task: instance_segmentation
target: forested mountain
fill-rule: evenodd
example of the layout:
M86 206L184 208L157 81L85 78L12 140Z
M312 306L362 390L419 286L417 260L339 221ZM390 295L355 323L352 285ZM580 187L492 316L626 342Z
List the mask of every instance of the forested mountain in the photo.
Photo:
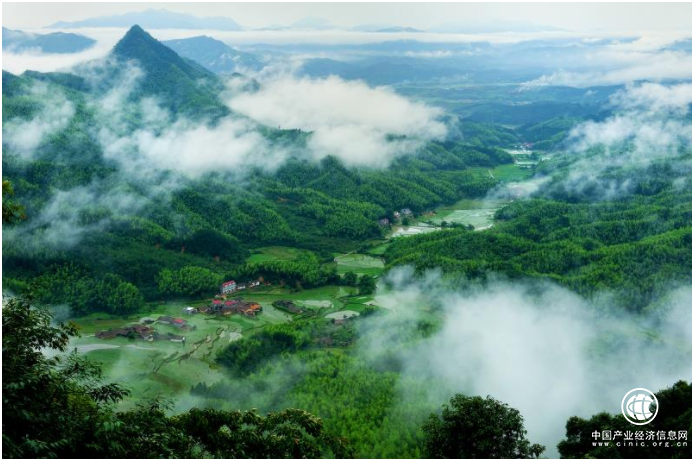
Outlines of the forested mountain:
M38 50L44 53L57 53L61 54L74 53L86 50L94 45L95 40L82 35L70 33L57 32L45 34L31 34L21 31L8 29L4 27L2 29L2 42L3 50L14 52L22 52L34 50Z
M484 278L492 273L501 273L511 278L535 277L554 280L586 295L614 291L620 307L639 312L648 305L655 305L672 287L690 282L692 269L692 229L690 222L690 205L692 198L688 190L684 195L664 191L652 197L635 197L615 203L591 204L538 200L510 205L497 215L501 223L495 228L479 233L462 229L455 229L395 242L386 254L391 266L414 265L419 270L441 268L446 272L462 278Z
M163 41L163 43L182 57L196 61L207 69L217 73L232 73L238 71L254 70L255 71L259 70L265 65L255 55L239 51L227 45L220 41L207 36L200 36L189 38Z
M176 178L179 183L167 199L150 198L148 188L162 185L173 177L166 175L149 176L150 184L120 172L122 166L103 152L103 144L94 128L105 122L90 102L116 89L131 62L136 62L143 72L136 88L126 97L126 108L153 95L178 118L190 113L197 119L226 117L229 111L217 98L220 81L214 74L184 59L142 30L135 25L112 50L116 65L109 61L94 85L75 75L30 73L20 76L3 74L3 118L9 126L44 110L40 95L33 94L40 83L65 96L61 103L76 113L68 125L46 137L29 159L22 156L21 146L6 142L3 163L5 177L13 182L17 197L27 208L28 221L14 229L21 237L4 250L5 285L20 292L30 282L47 286L46 294L56 285L69 286L64 292L51 291L51 299L65 301L83 313L95 308L118 312L118 307L106 305L113 296L104 292L87 301L94 291L107 292L106 284L122 290L118 295L129 298L120 312L132 311L141 305L142 299L152 300L159 296L156 278L163 269L178 270L191 264L220 276L240 270L252 247L286 243L314 251L326 261L335 250L353 250L362 240L383 234L378 220L403 207L420 212L437 205L484 194L496 183L486 172L473 169L512 162L510 156L494 146L480 146L458 142L430 143L415 155L401 158L384 170L348 168L331 156L318 163L296 157L288 161L273 173L264 173L260 164L238 185L232 177L211 173L198 179ZM91 194L111 193L143 202L141 210L119 214L96 200L70 219L81 241L76 248L64 243L73 236L60 232L57 242L41 249L30 242L34 237L42 240L47 222L39 224L46 212L54 212L55 199L69 196L70 190ZM309 133L265 129L264 134L270 141L300 149ZM144 112L126 118L124 135L139 128ZM306 283L323 283L330 277L327 273ZM200 291L213 291L213 285L205 284ZM104 203L112 199L103 194Z
M170 108L175 112L193 113L197 116L206 114L221 115L227 111L218 99L218 93L223 89L214 74L205 69L195 62L183 59L172 50L155 39L138 26L133 26L121 40L117 43L112 52L112 56L121 61L135 60L144 73L138 91L143 95L154 95L167 102Z

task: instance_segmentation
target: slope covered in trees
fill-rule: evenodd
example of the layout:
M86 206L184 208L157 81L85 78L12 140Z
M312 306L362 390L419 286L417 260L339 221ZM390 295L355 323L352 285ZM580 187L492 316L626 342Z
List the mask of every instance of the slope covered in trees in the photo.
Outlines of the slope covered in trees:
M608 292L614 293L617 303L628 310L639 311L649 305L653 306L672 288L692 280L692 220L691 216L692 192L689 185L680 187L678 179L686 171L657 165L632 175L639 182L636 193L609 201L594 202L589 195L564 194L558 182L545 187L544 198L517 201L500 210L496 216L496 225L489 230L478 232L461 229L452 229L395 241L386 252L388 267L412 265L420 272L440 268L451 277L467 279L483 279L495 272L513 279L528 277L554 280L586 296Z
M242 176L213 171L199 176L179 176L154 168L143 175L128 173L129 161L142 161L126 148L111 153L106 149L140 135L144 120L155 115L155 122L197 122L215 124L232 116L220 101L221 81L216 75L183 58L135 25L121 40L104 63L84 68L89 78L67 73L27 72L19 77L3 72L3 126L11 134L3 145L3 174L15 191L12 199L26 208L26 221L18 222L7 237L3 258L6 288L22 293L33 283L41 300L71 304L75 313L99 310L124 314L161 297L207 295L213 291L211 280L229 276L265 276L314 286L326 282L331 274L318 266L332 260L334 252L350 252L367 239L383 235L378 220L406 207L418 212L466 197L480 197L497 183L479 168L511 163L511 158L494 144L481 146L460 141L430 142L413 155L400 157L386 169L350 168L331 155L318 162L300 157L310 133L262 127L258 132L274 149L289 148L295 153L276 169L267 171L264 163L246 165ZM269 245L290 245L314 252L310 260L265 265L245 264L251 249ZM53 110L65 111L64 124L52 123L33 145L14 133ZM118 105L118 113L103 114L104 99ZM119 136L117 141L103 142L104 125ZM191 267L207 270L205 276L192 276ZM153 99L162 105L157 111L147 108Z
M127 411L114 411L115 404L128 394L128 390L117 384L103 384L100 368L78 354L62 354L67 350L69 339L77 334L75 327L69 324L51 325L53 318L47 310L33 307L29 300L11 299L3 305L2 323L3 333L2 351L3 363L3 458L95 457L112 458L125 456L146 458L163 457L208 458L236 457L259 458L319 457L352 458L353 452L345 440L326 433L321 420L302 410L291 409L262 416L253 411L226 411L211 409L196 409L174 416L166 415L166 405L159 401ZM46 357L43 352L45 347L59 354L53 357Z

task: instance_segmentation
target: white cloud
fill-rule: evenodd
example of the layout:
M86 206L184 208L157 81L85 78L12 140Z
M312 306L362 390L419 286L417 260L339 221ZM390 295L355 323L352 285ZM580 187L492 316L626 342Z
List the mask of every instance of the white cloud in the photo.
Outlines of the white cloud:
M692 103L692 84L681 84L670 86L666 86L658 84L645 83L640 85L628 87L626 92L620 92L615 94L612 100L614 104L625 110L641 110L658 113L661 112L674 112L674 114L683 115L687 114Z
M14 118L7 122L3 123L3 143L8 145L13 153L18 154L26 159L32 159L36 149L47 136L54 134L67 127L75 112L74 105L66 98L62 92L54 88L50 88L45 84L38 82L34 82L29 92L31 99L38 105L38 109L31 119L26 120L19 117Z
M384 166L399 155L412 153L426 141L444 138L447 127L437 119L443 114L440 109L407 100L384 87L372 88L360 81L348 82L336 77L315 80L290 77L281 77L262 82L261 88L257 92L236 94L230 98L229 105L231 109L267 126L285 129L298 129L313 132L308 143L314 158L318 159L328 155L335 155L350 165Z
M659 81L669 79L692 79L692 55L683 52L671 51L631 51L623 49L606 48L583 55L584 62L574 66L574 68L582 68L582 71L571 71L559 70L527 82L523 84L524 89L553 85L580 87L625 84L645 80Z
M145 73L132 63L128 70L121 73L120 80L107 92L90 104L96 115L98 128L97 137L103 149L104 156L119 163L123 171L130 176L145 179L150 183L161 178L166 171L174 171L186 177L198 177L208 172L226 172L242 174L257 166L270 171L282 164L287 154L285 150L278 148L271 149L268 142L260 133L256 124L250 120L236 116L226 117L212 124L205 120L193 120L183 117L176 118L153 97L142 98L139 103L132 102L131 97ZM131 123L133 119L139 120L136 124Z
M246 120L226 118L213 127L184 120L178 121L160 134L146 130L138 130L131 137L140 155L139 160L134 164L138 167L152 167L176 171L192 177L197 177L207 172L217 171L222 172L237 172L242 173L254 167L259 167L264 170L272 170L285 160L285 152L279 149L270 150L267 142L257 130L254 124Z
M30 50L18 53L9 51L5 49L2 52L2 69L15 74L20 74L27 70L32 70L42 72L66 71L79 64L105 57L125 32L119 29L112 29L96 30L86 29L77 31L69 30L64 32L83 34L97 41L93 46L83 51L75 53L44 53L37 50ZM37 30L25 30L43 34L54 31L50 30L39 29Z
M692 126L685 118L692 100L692 84L683 84L668 86L651 83L632 85L612 96L611 102L616 114L601 122L588 121L574 128L570 135L577 151L585 151L596 146L605 146L607 150L604 156L609 156L608 160L619 159L619 163L636 164L645 164L654 159L677 154L681 143L692 141ZM620 148L625 141L632 144L630 148Z
M644 83L627 87L611 96L610 104L613 114L601 121L586 121L573 128L566 141L565 151L557 154L567 156L569 161L565 176L561 176L558 182L548 184L561 192L565 191L579 195L587 195L591 199L609 200L631 194L640 180L646 178L638 174L629 174L625 177L609 173L621 168L636 168L643 174L648 166L658 161L676 159L675 173L679 176L692 169L692 162L683 155L692 140L692 127L688 115L692 97L692 84L663 85L655 83ZM674 183L680 188L685 183L679 180Z
M377 300L393 311L363 324L359 345L364 358L377 362L380 356L397 357L403 369L405 385L412 380L433 381L425 390L429 405L438 406L456 393L494 397L518 409L524 417L530 441L547 445L550 458L556 456L555 446L564 436L565 424L570 416L576 415L589 417L603 410L618 415L622 396L633 387L646 387L652 390L663 389L679 380L692 378L692 364L687 356L692 348L692 337L683 319L690 316L687 306L692 298L691 288L683 288L673 292L655 317L637 317L622 313L603 313L608 300L591 302L565 289L549 284L524 284L492 281L484 288L474 287L461 291L449 290L444 281L433 275L424 280L413 280L409 268L391 273L392 291L381 292ZM405 331L417 329L420 320L429 317L429 308L435 305L441 308L441 328L430 336L412 345ZM402 386L399 392L405 407L410 388ZM643 337L642 328L661 338L654 342Z
M56 190L40 213L31 216L25 224L5 229L3 237L5 241L10 241L19 250L40 250L46 247L61 249L68 249L79 243L85 234L102 230L112 223L112 217L121 217L127 215L134 215L142 209L149 200L135 193L123 186L113 186L109 183L94 180L87 185L74 187L68 190ZM88 212L97 208L99 211L96 217L87 217Z

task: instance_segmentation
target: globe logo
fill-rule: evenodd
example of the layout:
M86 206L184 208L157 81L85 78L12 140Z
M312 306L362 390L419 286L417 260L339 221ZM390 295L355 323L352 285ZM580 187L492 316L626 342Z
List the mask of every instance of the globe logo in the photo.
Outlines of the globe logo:
M658 409L658 402L655 395L649 390L642 388L638 388L630 391L623 397L621 408L623 414L627 421L634 425L644 425L650 423L656 416Z

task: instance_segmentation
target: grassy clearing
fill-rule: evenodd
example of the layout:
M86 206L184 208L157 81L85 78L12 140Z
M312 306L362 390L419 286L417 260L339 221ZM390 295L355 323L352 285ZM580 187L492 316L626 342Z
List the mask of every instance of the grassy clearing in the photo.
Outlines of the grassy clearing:
M325 315L325 318L330 319L347 319L356 316L360 315L360 313L359 312L347 309L337 311L329 313L330 314Z
M384 254L386 251L389 245L390 240L387 240L370 249L368 251L369 254L374 255L380 256Z
M358 274L380 275L384 268L384 263L382 259L378 257L374 257L370 255L355 253L350 254L340 255L334 257L337 265L337 273L342 274L348 272L354 272Z
M501 165L494 168L491 171L494 177L498 180L505 182L510 182L519 181L527 179L531 177L533 173L531 169L523 168L519 167L514 164L508 164L504 165Z
M249 262L263 262L277 260L295 259L302 253L307 251L300 249L291 247L279 246L270 246L266 247L263 247L253 250L253 252L247 260Z
M457 223L465 225L471 224L476 228L483 228L491 225L495 214L500 208L507 204L505 201L477 200L464 199L451 206L443 207L436 210L436 215L429 220L436 224L441 224L442 220L448 223Z
M391 241L389 238L384 238L382 239L371 239L364 242L360 250L361 253L366 253L370 255L379 256L383 255Z

